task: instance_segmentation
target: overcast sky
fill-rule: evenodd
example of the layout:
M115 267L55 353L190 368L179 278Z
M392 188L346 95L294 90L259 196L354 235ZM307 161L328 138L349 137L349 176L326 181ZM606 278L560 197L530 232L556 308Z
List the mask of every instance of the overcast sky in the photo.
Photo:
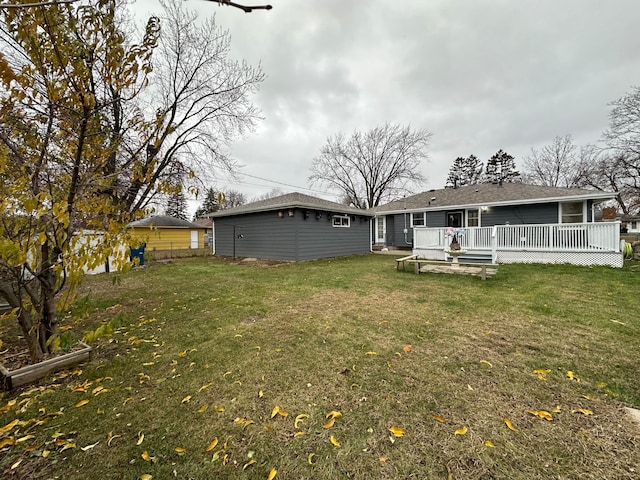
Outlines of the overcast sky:
M264 116L255 133L232 144L231 155L245 166L240 171L281 184L244 176L241 184L221 180L217 187L239 190L251 199L276 187L336 200L336 196L321 195L322 188L309 186L310 165L329 135L365 131L387 122L427 129L433 133L428 160L421 168L428 181L423 190L443 187L454 158L474 154L484 162L500 148L513 155L519 168L532 147L548 145L555 136L573 135L576 145L598 142L608 123L609 104L640 83L640 1L636 0L287 0L271 0L272 10L249 13L203 0L187 0L184 4L204 17L215 14L217 23L231 32L233 57L261 64L267 77L254 101ZM138 0L135 9L141 17L155 9L156 0ZM235 1L247 4L260 4L260 0Z

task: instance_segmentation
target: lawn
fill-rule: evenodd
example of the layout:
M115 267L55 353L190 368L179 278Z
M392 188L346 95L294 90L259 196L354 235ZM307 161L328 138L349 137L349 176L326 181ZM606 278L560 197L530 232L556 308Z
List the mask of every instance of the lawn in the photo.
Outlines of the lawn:
M90 363L27 388L2 394L0 405L0 471L5 478L120 479L426 479L640 479L640 427L632 422L624 406L640 408L640 269L637 263L619 269L540 265L504 265L486 282L474 277L396 272L393 256L369 255L331 260L283 264L233 263L207 258L156 264L129 272L114 283L108 274L86 279L80 297L62 323L82 335L102 327Z

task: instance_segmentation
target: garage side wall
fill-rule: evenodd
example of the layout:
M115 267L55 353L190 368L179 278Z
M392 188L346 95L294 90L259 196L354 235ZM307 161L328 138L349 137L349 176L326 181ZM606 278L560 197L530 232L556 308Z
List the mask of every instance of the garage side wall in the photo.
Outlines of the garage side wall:
M311 210L292 209L293 215L289 215L289 210L284 210L282 216L278 216L278 211L260 212L214 219L215 229L215 255L243 257L250 257L285 260L307 260L365 253L370 252L370 218L366 216L350 216L350 227L334 227L328 213Z

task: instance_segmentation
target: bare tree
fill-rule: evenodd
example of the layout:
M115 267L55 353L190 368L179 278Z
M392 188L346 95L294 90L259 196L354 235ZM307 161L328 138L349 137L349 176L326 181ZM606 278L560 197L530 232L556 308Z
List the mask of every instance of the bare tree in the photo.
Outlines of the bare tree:
M610 125L608 130L604 132L603 136L609 148L625 153L631 158L640 159L640 87L633 87L631 92L610 104L614 107L610 113Z
M368 208L378 206L381 202L394 199L413 192L412 188L422 185L427 179L419 172L420 162L427 159L427 150L431 133L424 129L414 131L408 126L403 127L387 123L366 132L355 131L348 139L342 133L328 138L326 145L322 147L320 156L313 160L309 179L312 184L321 184L337 190L346 196L351 204L358 208Z
M129 177L117 177L112 188L112 193L123 209L133 212L145 208L154 202L154 197L171 189L176 177L196 182L218 168L233 169L235 164L228 155L228 145L231 140L253 129L260 115L248 97L256 92L264 77L260 66L256 67L229 58L230 44L229 33L217 26L213 17L200 22L195 12L188 12L180 1L173 0L163 2L164 14L161 18L161 32L143 101L132 107L124 99L117 96L113 98L112 124L114 139L121 139L121 147L106 171L107 175L125 169L129 172Z
M269 191L263 194L257 196L252 199L251 202L255 202L259 201L266 200L283 195L284 194L283 190L277 187L273 188Z
M558 187L575 187L578 183L578 168L579 160L576 154L577 147L574 144L571 135L565 135L564 137L556 136L551 144L543 147L539 150L531 147L531 153L524 158L524 164L525 170L523 176L526 182L539 185Z
M243 205L247 203L247 199L244 193L234 190L229 190L224 192L225 197L223 202L220 205L220 210L230 209L236 207Z

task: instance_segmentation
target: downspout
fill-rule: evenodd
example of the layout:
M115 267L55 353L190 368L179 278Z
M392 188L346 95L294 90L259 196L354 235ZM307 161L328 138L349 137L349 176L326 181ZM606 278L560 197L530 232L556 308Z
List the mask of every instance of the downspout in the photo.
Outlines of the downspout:
M375 226L375 220L377 217L377 215L373 217L370 217L369 222L369 228L370 242L369 240L370 253L374 252L373 251L373 231L372 231Z

